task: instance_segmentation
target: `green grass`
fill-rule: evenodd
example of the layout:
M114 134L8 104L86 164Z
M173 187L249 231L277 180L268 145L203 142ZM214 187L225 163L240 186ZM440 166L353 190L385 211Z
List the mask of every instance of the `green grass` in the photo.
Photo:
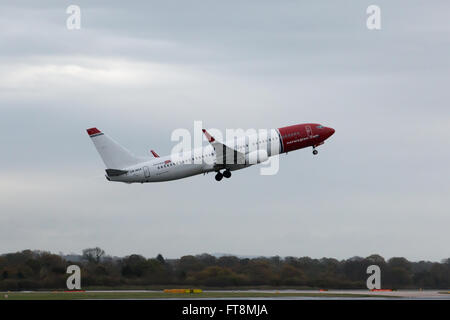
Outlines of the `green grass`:
M182 299L187 298L191 299L200 298L236 298L281 297L332 297L351 298L372 297L368 294L344 294L322 293L317 293L313 292L309 293L289 293L285 292L277 293L255 292L229 292L225 291L221 292L206 292L195 294L179 294L159 292L122 292L119 291L115 292L32 292L28 293L20 292L15 292L1 293L0 300L62 300L85 299L148 299L171 298ZM5 294L9 296L5 299Z

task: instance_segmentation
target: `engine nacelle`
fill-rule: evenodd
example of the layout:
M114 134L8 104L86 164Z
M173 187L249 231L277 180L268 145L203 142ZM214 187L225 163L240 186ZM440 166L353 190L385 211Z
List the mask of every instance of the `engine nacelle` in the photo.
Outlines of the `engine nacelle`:
M248 164L254 164L261 163L269 159L268 154L266 150L255 150L257 151L253 151L247 154L245 160L247 165Z

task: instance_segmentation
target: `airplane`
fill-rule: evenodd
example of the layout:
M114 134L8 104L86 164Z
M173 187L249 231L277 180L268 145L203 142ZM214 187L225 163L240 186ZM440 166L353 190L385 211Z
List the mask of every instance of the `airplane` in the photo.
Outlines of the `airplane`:
M109 181L115 181L127 183L136 183L159 182L174 180L185 178L203 173L216 172L215 179L220 182L223 177L231 178L231 171L243 169L255 164L264 162L273 156L309 147L313 149L312 154L317 155L316 147L320 146L331 136L336 132L333 128L314 123L305 123L269 130L266 135L251 134L223 142L218 141L204 129L202 130L210 145L184 152L176 153L161 157L152 149L153 158L145 157L137 157L108 136L96 128L87 129L88 134L107 168L105 177Z

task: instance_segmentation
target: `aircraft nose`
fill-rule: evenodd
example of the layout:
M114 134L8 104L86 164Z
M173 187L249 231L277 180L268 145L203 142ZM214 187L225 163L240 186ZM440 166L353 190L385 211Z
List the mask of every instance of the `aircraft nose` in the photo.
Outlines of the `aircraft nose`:
M330 127L328 128L329 132L328 137L332 136L335 132L335 129L334 129Z

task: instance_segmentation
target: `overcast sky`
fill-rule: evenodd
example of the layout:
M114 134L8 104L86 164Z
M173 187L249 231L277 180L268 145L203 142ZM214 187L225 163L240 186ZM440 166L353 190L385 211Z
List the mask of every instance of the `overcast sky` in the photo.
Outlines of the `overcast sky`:
M1 1L0 14L0 253L29 249L79 253L86 247L99 246L112 255L141 254L150 258L159 253L172 258L188 254L213 253L347 258L378 253L385 257L402 256L412 260L439 260L450 257L450 72L450 3L446 1L375 1L132 1L30 1ZM171 132L179 127L193 130L194 120L201 120L206 128L272 128L313 121L337 129L315 157L308 148L281 156L279 174L261 177L258 166L233 173L233 178L215 182L213 174L164 183L126 185L108 182L104 177L104 165L84 130L95 125L138 155L148 155L151 148L164 155L172 150ZM66 29L66 8L72 3L81 7L81 30ZM381 31L368 31L366 8L373 3L381 7Z

